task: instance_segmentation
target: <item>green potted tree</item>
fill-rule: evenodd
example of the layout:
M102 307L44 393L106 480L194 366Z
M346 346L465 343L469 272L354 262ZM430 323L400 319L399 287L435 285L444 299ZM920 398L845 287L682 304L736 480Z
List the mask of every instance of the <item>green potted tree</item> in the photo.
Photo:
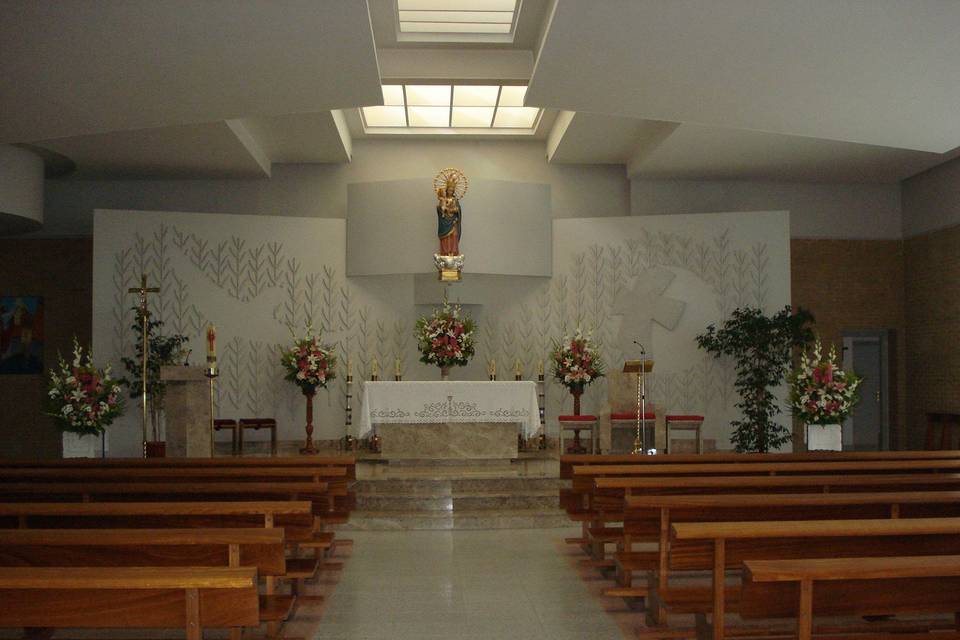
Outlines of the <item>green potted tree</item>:
M184 362L187 352L184 347L188 340L187 336L180 334L163 335L163 320L148 319L147 326L148 356L146 374L146 383L148 414L150 422L149 433L151 439L146 442L146 452L148 457L163 457L165 453L165 445L162 426L164 398L167 384L160 380L160 370L162 366L180 364ZM130 398L140 398L143 388L143 321L140 309L135 306L136 318L132 328L135 333L135 358L123 357L122 361L129 375L120 382L129 387Z
M743 419L732 422L733 431L731 442L738 452L768 452L792 440L790 430L776 422L775 418L782 413L772 390L783 383L795 348L805 348L814 340L814 334L810 325L815 321L811 313L798 307L795 313L788 305L774 315L768 317L760 308L746 307L736 309L720 328L710 324L705 332L696 338L699 347L718 358L728 356L734 358L736 374L735 387L740 396L740 402L735 405L743 413Z

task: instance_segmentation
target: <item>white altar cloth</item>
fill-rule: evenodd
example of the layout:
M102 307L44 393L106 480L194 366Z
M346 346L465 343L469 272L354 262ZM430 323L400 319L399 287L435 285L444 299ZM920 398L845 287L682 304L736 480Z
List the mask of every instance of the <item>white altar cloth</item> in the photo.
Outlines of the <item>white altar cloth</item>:
M540 425L536 385L533 381L459 381L455 382L415 381L401 382L371 381L364 384L362 396L362 409L357 426L357 437L367 437L376 423L452 423L515 422L521 424L525 437L529 438L538 433Z

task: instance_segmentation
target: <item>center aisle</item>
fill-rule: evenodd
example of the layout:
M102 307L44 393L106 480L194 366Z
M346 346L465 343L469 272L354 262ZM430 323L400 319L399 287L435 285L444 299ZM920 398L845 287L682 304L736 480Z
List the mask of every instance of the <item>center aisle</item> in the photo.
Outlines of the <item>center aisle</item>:
M576 535L578 530L551 529L545 530L422 531L351 531L354 542L351 556L324 610L316 639L389 640L469 639L564 640L570 639L619 640L626 637L590 591L561 545L565 536Z

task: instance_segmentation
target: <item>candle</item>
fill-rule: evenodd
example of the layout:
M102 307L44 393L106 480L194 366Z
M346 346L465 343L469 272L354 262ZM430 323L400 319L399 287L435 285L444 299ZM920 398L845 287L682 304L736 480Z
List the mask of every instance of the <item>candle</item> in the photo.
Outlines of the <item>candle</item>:
M378 377L379 373L379 367L378 362L376 357L374 355L371 362L371 377Z
M399 357L395 357L395 376L400 378L401 374L401 361Z
M542 361L538 363L538 375L543 377L544 373L544 365Z
M495 376L497 368L496 367L496 360L492 358L490 367L490 375Z
M515 364L514 373L516 377L520 377L522 374L521 363L519 359L518 358L515 362Z
M209 323L206 331L207 353L207 361L212 362L216 361L216 327L211 323Z
M352 373L353 369L352 365L352 361L348 356L347 363L347 375L348 377L352 377Z

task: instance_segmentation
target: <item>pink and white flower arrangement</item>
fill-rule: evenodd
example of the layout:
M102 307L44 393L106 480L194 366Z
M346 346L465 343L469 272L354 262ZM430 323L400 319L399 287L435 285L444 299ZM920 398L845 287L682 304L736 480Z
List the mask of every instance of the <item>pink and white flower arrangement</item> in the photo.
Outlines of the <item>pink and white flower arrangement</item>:
M604 368L599 351L599 347L593 342L592 333L583 334L579 326L573 336L566 336L559 342L555 342L551 358L553 369L553 376L562 384L572 390L581 390L587 385L604 376Z
M100 369L94 366L89 351L85 352L74 338L73 360L68 362L59 356L57 369L50 369L50 380L47 393L48 414L54 417L62 430L80 435L99 435L118 417L123 413L124 405L119 382L111 377L111 366Z
M420 362L437 366L443 369L455 366L465 366L475 354L475 322L468 316L463 314L460 305L445 303L441 308L435 309L431 315L419 318L416 323L415 336L418 342L418 349L421 353Z
M308 328L305 337L296 340L292 346L282 352L281 357L281 363L286 372L285 379L294 383L305 392L310 392L319 387L324 389L330 381L336 378L335 369L337 359L331 348L323 344L319 335L313 335L312 329Z
M799 366L790 376L790 400L793 413L799 420L809 425L839 424L849 417L859 399L857 390L862 380L852 372L844 371L836 362L836 350L832 346L826 358L823 357L821 343L817 339L811 355L806 352L801 354Z

